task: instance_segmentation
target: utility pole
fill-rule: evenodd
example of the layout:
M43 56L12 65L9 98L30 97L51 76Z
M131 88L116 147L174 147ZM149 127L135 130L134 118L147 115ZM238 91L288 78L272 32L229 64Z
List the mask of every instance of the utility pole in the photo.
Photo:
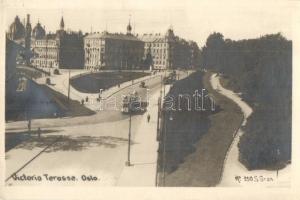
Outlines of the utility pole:
M69 79L68 86L68 101L70 101L70 68L69 70L69 76L68 81Z
M163 83L163 101L165 97L165 83ZM166 75L165 75L163 80L166 80Z
M157 139L155 140L159 141L159 146L157 158L156 172L155 181L155 185L158 186L159 186L159 182L158 184L159 179L159 175L158 170L159 172L160 155L160 147L161 143L160 132L160 124L161 108L161 97L159 97L158 100L158 106L157 123Z
M164 124L162 125L164 125L163 129L164 127L163 132L163 186L165 186L165 176L166 160L166 112L167 111L163 110L162 111L164 115L163 119L164 118L163 122Z
M127 166L131 166L130 159L130 153L131 137L131 116L132 118L131 114L132 116L131 111L132 111L131 106L131 95L129 98L129 103L128 107L129 111L129 125L128 140L128 151L127 160L125 164Z
M280 150L278 148L276 152L277 154L277 162L279 160ZM278 177L279 169L277 167L276 174L277 179Z

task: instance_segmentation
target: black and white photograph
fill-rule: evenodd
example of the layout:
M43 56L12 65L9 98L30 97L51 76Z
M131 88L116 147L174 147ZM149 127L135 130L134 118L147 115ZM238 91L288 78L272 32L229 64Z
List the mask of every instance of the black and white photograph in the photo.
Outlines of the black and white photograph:
M21 194L14 197L13 188L22 187L37 192L38 188L109 188L152 188L153 194L160 189L173 189L173 196L176 188L207 189L211 191L218 188L225 190L236 189L265 190L278 192L273 199L292 199L298 195L291 196L295 176L294 153L295 137L294 103L295 79L294 53L295 39L299 33L295 31L296 24L300 22L295 13L299 11L299 0L240 1L194 0L183 1L105 0L46 1L28 0L4 0L0 2L2 19L1 40L1 63L3 78L1 82L3 113L3 158L2 162L4 199L23 199ZM201 199L200 195L194 198L190 196L184 199ZM38 199L49 199L48 195ZM183 199L179 191L178 199Z

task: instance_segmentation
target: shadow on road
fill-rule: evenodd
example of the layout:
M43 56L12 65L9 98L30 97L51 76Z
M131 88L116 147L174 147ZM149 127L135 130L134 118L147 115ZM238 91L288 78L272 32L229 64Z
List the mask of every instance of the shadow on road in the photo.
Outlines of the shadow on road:
M113 137L109 136L102 136L98 137L92 136L82 136L78 137L66 136L55 135L51 135L49 136L45 136L40 138L36 137L32 137L16 147L16 148L20 148L24 149L31 150L37 147L40 148L44 148L51 144L51 146L44 152L47 153L59 151L78 151L85 150L92 147L98 147L102 146L108 148L115 148L120 145L124 145L127 144L128 140L124 138ZM59 138L60 137L62 138L57 142L56 143L52 144L53 142Z
M7 152L13 148L14 148L18 145L31 139L31 137L37 135L37 131L31 131L31 135L27 132L29 131L24 131L20 132L6 132L5 135L5 152ZM41 135L49 133L59 132L59 130L41 130Z

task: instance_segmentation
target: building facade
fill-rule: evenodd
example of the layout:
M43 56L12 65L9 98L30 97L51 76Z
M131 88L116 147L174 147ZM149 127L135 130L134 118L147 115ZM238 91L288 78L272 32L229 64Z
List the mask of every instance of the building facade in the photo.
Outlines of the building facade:
M83 68L84 55L83 48L83 36L81 32L68 32L64 30L64 21L62 17L60 24L60 29L54 34L49 33L49 34L43 36L44 31L40 28L34 31L35 37L32 41L32 50L34 53L34 55L31 59L31 64L36 67L46 70L57 69L79 69ZM41 27L38 23L36 27Z
M20 51L17 59L19 60L22 59L24 62L24 64L30 64L30 57L32 56L31 51L31 34L32 30L30 20L30 16L31 15L27 14L27 19L25 24L25 18L22 24L18 16L16 16L14 22L10 25L9 30L6 35L8 39L13 41L19 45L23 46L25 48L24 49ZM20 58L18 57L23 57L21 58Z
M154 69L158 70L184 68L188 69L199 66L200 51L196 42L183 39L175 35L173 29L169 28L165 34L144 34L138 37L131 33L132 29L129 21L126 34L120 33L110 33L106 31L99 33L92 33L88 34L84 37L81 32L77 32L65 31L65 26L64 19L61 18L59 30L54 33L46 34L46 31L39 21L32 30L29 16L27 14L27 21L22 23L18 16L10 26L7 35L8 38L25 47L22 54L22 63L47 70L58 68L75 68L79 69L84 68L89 70L112 69L149 69L150 65Z
M45 70L51 70L49 69L59 68L59 40L56 36L56 34L47 34L47 35L40 39L33 40L32 43L32 47L34 54L33 58L31 58L31 62L32 66Z
M127 29L127 34L117 33L109 33L105 31L101 33L95 33L87 35L84 39L84 51L85 59L84 57L85 64L85 68L89 70L112 69L118 69L122 70L127 69L141 69L142 60L144 53L144 42L140 40L131 33L132 28L129 22Z
M83 36L81 32L77 32L65 31L64 28L65 26L63 18L61 18L60 25L60 29L53 34L46 34L45 26L44 28L39 21L32 30L30 19L30 15L27 15L27 21L21 22L18 16L16 16L14 22L11 24L7 33L7 38L25 47L24 48L18 57L21 57L20 60L25 60L19 62L23 64L30 65L49 71L56 68L83 68L84 64Z
M144 51L144 59L152 58L152 61L148 62L154 69L159 70L170 69L183 68L187 68L185 69L196 67L197 62L196 60L196 54L200 52L198 46L195 42L191 41L189 42L175 35L172 28L167 30L166 35L156 34L144 34L139 38L145 42Z
M23 24L20 19L19 16L16 16L13 23L9 26L9 29L7 34L7 38L14 41L23 40L24 43L25 33L25 23Z

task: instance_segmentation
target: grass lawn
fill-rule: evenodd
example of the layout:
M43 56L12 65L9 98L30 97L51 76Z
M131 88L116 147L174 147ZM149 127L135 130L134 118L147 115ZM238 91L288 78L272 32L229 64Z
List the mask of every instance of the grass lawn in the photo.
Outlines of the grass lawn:
M215 101L219 108L215 113L203 113L198 116L194 114L194 116L190 115L188 119L176 118L174 117L173 123L178 124L179 129L184 131L178 131L177 134L172 134L167 130L167 145L172 146L171 150L167 147L166 156L166 171L165 186L214 186L219 183L222 172L225 157L228 149L233 140L233 134L239 127L242 121L242 114L239 107L234 102L218 93L211 88L210 81L211 73L208 72L203 75L202 80L203 87L207 89L209 94L213 95ZM185 138L185 142L179 141L178 138ZM175 162L169 162L175 159L173 158L180 158ZM183 153L184 149L190 149L184 153ZM202 88L201 83L199 84ZM188 139L187 137L192 137Z
M103 72L93 73L77 77L71 79L71 85L76 89L81 92L90 93L99 93L99 90L102 89L104 90L122 83L125 82L145 76L149 75L149 73L143 72L121 72L118 71L114 72Z

